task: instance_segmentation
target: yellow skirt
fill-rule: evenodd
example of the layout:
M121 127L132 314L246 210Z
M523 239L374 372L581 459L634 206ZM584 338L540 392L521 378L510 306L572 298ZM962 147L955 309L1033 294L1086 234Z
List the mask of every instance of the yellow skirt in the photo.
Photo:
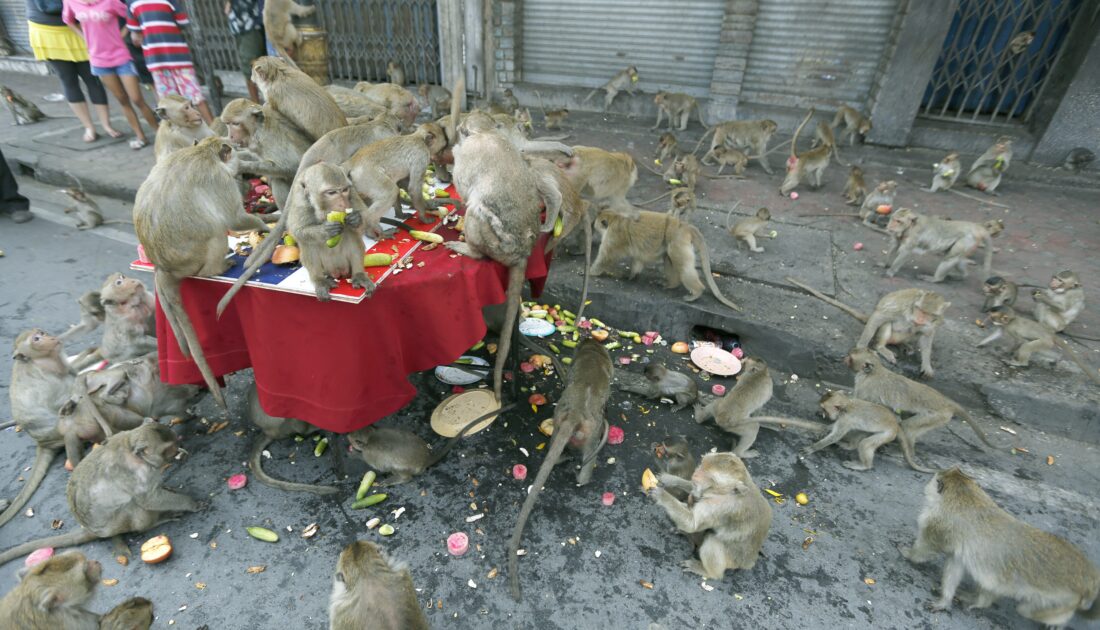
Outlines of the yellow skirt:
M55 60L77 62L81 62L90 60L85 41L67 26L55 26L43 25L28 21L29 35L29 42L37 60Z

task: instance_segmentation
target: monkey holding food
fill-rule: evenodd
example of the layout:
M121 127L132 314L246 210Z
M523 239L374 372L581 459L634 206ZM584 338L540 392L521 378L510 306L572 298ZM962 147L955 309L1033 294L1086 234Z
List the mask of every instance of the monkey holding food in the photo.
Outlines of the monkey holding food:
M591 91L586 97L583 102L587 103L598 91L603 90L605 94L604 106L603 111L608 111L614 99L621 91L625 91L632 96L634 95L634 86L639 80L639 76L635 65L631 65L619 72L610 80L602 86Z
M822 396L819 402L823 414L834 423L828 434L816 443L801 450L801 455L806 456L839 442L852 432L859 434L861 438L857 447L859 462L845 461L842 465L852 470L863 471L872 469L875 453L878 448L897 439L907 463L915 470L928 473L937 472L916 462L911 441L894 412L882 405L852 398L840 391L831 391Z
M1084 308L1085 302L1083 289L1076 273L1071 270L1066 270L1057 273L1050 279L1049 287L1033 292L1033 298L1035 302L1034 313L1036 319L1049 327L1056 332L1061 332L1078 317Z
M346 545L338 558L329 605L329 630L363 630L368 627L372 630L428 630L429 625L421 607L418 603L410 572L404 563L394 561L373 542L357 541Z
M698 386L692 377L686 374L668 369L663 365L652 361L646 366L644 373L645 379L642 383L623 386L621 390L641 395L653 400L657 400L661 398L671 398L675 403L670 411L678 411L697 402L699 395Z
M1002 596L1017 600L1016 610L1020 615L1049 627L1064 627L1078 611L1087 619L1100 619L1100 571L1079 548L1063 539L1018 520L1002 508L971 478L957 468L940 472L925 486L924 503L919 516L917 537L912 547L898 549L912 563L924 564L942 554L946 555L939 597L932 605L933 610L949 610L961 580L969 575L977 585L977 596L970 609L987 608Z
M681 562L684 570L708 579L721 580L727 570L751 569L755 564L765 541L772 521L772 511L768 501L761 495L742 460L733 453L719 452L705 455L689 481L663 472L658 477L660 484L649 491L649 496L662 507L679 530L686 534L702 533L703 537L698 549L698 559L692 558ZM671 495L672 491L689 492L695 500L690 507Z
M1016 283L999 276L990 276L984 281L982 289L985 299L980 312L986 313L997 307L1005 306L1010 307L1014 306L1018 296L1018 286Z
M885 221L894 209L897 185L895 180L887 180L879 183L870 193L865 196L858 213L864 225L879 232L884 231L879 226L879 220ZM886 212L879 212L883 208Z
M741 308L723 295L713 278L709 251L701 233L695 226L667 214L648 211L638 211L638 218L634 220L619 212L604 210L598 214L595 223L596 231L602 235L602 241L591 272L594 277L610 272L609 266L625 258L630 260L631 269L629 278L634 279L646 265L661 261L665 267L666 288L673 289L682 285L689 290L685 300L690 302L699 298L708 286L717 300L739 312ZM696 267L696 249L700 256L706 285L700 280Z
M967 174L967 185L989 194L993 194L1001 182L1002 176L1009 166L1013 155L1012 144L1012 139L1006 136L1002 136L973 163Z
M290 184L297 172L303 155L313 145L313 140L288 119L269 105L260 105L243 97L228 102L219 117L227 127L229 141L239 150L247 149L260 158L260 162L247 164L247 168L252 174L266 176L276 203L280 209L285 207Z
M756 245L756 239L760 230L765 227L771 219L771 214L769 208L763 207L758 209L755 215L737 221L729 231L739 249L743 242L752 252L763 253L764 249Z
M892 278L912 256L928 252L943 256L933 275L920 277L924 280L935 283L942 282L950 271L955 270L963 277L967 277L969 265L974 264L968 257L984 245L985 251L982 270L987 277L990 273L994 250L992 239L1000 234L1004 228L1003 222L997 218L980 224L966 221L956 221L921 215L907 208L901 208L892 215L886 229L893 239L891 250L887 254L886 261L892 260L885 275Z

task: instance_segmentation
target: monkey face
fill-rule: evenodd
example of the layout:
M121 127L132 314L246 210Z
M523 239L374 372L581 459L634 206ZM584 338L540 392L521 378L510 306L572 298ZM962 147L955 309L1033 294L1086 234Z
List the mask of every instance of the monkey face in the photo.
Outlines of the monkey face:
M765 134L771 135L776 131L778 127L776 122L771 120L765 120L761 121L760 125Z
M756 215L758 219L762 220L767 221L771 219L771 214L769 209L765 207L758 210Z
M14 358L22 358L26 360L53 355L57 352L61 344L60 340L40 329L35 329L22 333L16 340Z
M132 436L132 452L153 468L160 468L173 461L179 452L178 439L169 427L153 422L147 422L133 431Z
M1072 271L1063 271L1053 276L1050 282L1050 288L1056 293L1060 294L1070 289L1079 287L1080 283L1076 274Z
M879 364L878 360L874 353L868 349L864 348L857 348L850 351L844 361L851 371L856 372L871 373Z
M870 119L864 119L859 128L859 132L861 135L865 135L871 131L873 126Z
M106 280L100 290L101 302L105 304L116 304L127 301L132 295L144 293L145 289L143 284L135 278L129 278L120 273L110 274Z

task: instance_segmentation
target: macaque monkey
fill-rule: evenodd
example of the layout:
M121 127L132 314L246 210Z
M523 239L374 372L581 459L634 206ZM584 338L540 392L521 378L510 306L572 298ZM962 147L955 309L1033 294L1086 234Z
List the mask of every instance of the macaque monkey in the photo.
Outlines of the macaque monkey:
M863 348L854 348L845 358L844 362L855 375L854 397L859 399L884 405L901 413L913 414L902 422L902 427L915 445L918 439L927 432L945 426L956 416L968 423L986 447L995 448L973 418L961 406L927 385L911 380L884 367L873 351Z
M1035 302L1034 314L1035 318L1056 332L1061 332L1078 317L1084 307L1084 292L1076 273L1070 270L1066 270L1058 273L1052 277L1048 288L1033 292L1033 298Z
M99 291L87 291L77 300L81 313L81 321L73 325L64 333L58 336L59 340L63 341L71 337L77 336L95 331L105 321L106 313L100 299Z
M1093 163L1096 159L1095 153L1087 149L1078 147L1072 150L1068 153L1063 163L1062 168L1074 172L1078 172L1087 168L1089 164Z
M712 127L702 135L693 152L698 150L708 134L714 133L709 150L704 156L702 162L708 164L708 156L712 156L717 146L726 146L730 148L749 151L749 159L758 159L762 167L769 175L773 172L766 158L768 153L767 144L771 137L777 129L777 123L771 120L732 121L721 123Z
M964 279L968 274L968 266L975 263L968 257L984 244L985 252L982 269L985 275L989 275L994 251L992 239L1003 231L1003 222L997 219L980 224L966 221L955 221L920 215L907 208L902 208L894 212L886 228L894 240L886 261L894 260L889 265L886 275L892 278L912 256L928 252L944 256L932 276L920 276L924 280L936 283L943 281L951 270L956 270Z
M126 381L118 381L113 390L104 390L101 383L94 387L88 385L89 374L82 374L77 376L72 388L70 399L58 411L57 430L63 438L66 454L66 468L70 470L81 462L84 453L83 446L85 442L100 443L117 432L135 428L143 423L144 417L124 407L105 400L99 394L106 396L120 396L124 399L126 392L120 390L126 386Z
M863 171L857 166L851 166L849 176L847 180L843 194L847 205L861 205L868 194L868 189L864 180Z
M694 191L700 174L701 168L698 160L694 155L689 153L676 158L668 166L662 175L662 180L671 185L682 186ZM678 183L672 180L678 180Z
M823 414L834 423L828 434L816 443L801 450L801 455L806 456L839 442L852 432L862 435L857 447L859 463L848 461L841 463L847 468L858 471L872 470L876 449L897 439L907 463L915 470L927 473L937 472L916 462L911 442L893 411L881 405L852 398L840 391L831 391L822 396L819 402Z
M751 569L755 564L768 533L772 519L772 511L768 501L762 496L741 459L732 452L707 453L688 481L666 473L661 473L658 486L649 491L650 498L664 509L677 528L686 535L703 534L702 541L698 548L698 559L693 558L681 562L684 570L709 579L722 580L727 570ZM690 507L674 497L672 491L690 492L694 502Z
M406 83L405 73L401 65L392 60L387 63L386 71L387 81L395 85L404 86Z
M104 310L104 331L97 357L115 363L157 352L154 297L140 280L116 273L108 276L98 292L100 304Z
M303 6L291 0L268 0L263 4L262 18L265 34L278 55L296 68L293 59L302 40L302 36L293 23L291 17L305 17L313 14L316 10L316 6Z
M74 187L68 187L60 191L74 201L72 205L64 208L65 214L75 214L77 218L77 229L82 230L92 229L104 224L132 224L132 221L122 220L104 220L103 215L96 201L88 195L81 189Z
M962 168L958 152L952 151L943 158L940 162L933 165L934 171L933 181L929 192L936 192L940 190L947 190L951 188L958 178Z
M97 630L101 627L99 615L84 608L94 596L102 574L102 566L98 561L88 559L80 552L69 552L56 555L19 572L20 582L0 600L0 619L5 619L5 627L14 630Z
M246 231L251 230L268 231L267 225L258 217L245 213L236 179L241 165L233 147L222 139L214 137L202 141L196 146L175 151L155 165L137 192L133 212L137 236L155 267L155 285L159 301L184 356L193 357L218 405L226 409L225 400L212 370L206 360L197 335L182 302L179 284L188 276L217 276L228 270L233 262L225 257L228 251L226 236L227 230Z
M815 189L820 187L823 174L829 163L834 146L823 143L816 148L811 149L800 154L796 154L797 139L803 127L812 117L815 111L812 107L809 112L797 129L791 141L790 156L787 162L787 174L779 190L780 194L786 196L804 181L811 184Z
M696 196L693 190L685 187L671 189L670 194L669 215L687 222L697 209L697 205Z
M843 122L845 126L845 131L848 135L850 146L854 146L857 133L863 139L871 130L873 126L870 118L864 116L854 109L848 106L842 105L839 108L832 122L831 126L834 130Z
M215 134L203 119L200 112L189 99L174 94L161 96L154 111L160 120L154 143L154 151L155 161L160 162L169 154L182 148L190 147L202 140Z
M1017 600L1016 610L1020 615L1051 628L1063 628L1079 610L1086 619L1100 618L1100 571L1081 550L1066 540L1020 521L1003 509L971 478L957 468L939 472L925 487L923 506L919 516L917 537L912 547L898 548L902 555L913 563L922 564L946 554L939 599L931 604L934 610L950 610L958 585L968 574L977 586L977 595L970 609L987 608L1002 596Z
M333 100L348 119L363 117L373 118L385 113L392 113L388 108L356 90L341 86L331 84L324 87Z
M313 145L313 140L293 123L269 105L261 105L239 97L229 102L222 111L220 118L227 127L229 141L237 150L248 149L260 158L259 163L248 163L245 168L254 174L267 176L276 203L280 209L285 208L291 182L296 174L303 155Z
M518 570L518 551L525 525L544 486L567 446L580 457L580 468L576 475L577 486L584 486L591 480L596 458L606 442L609 427L604 415L610 389L613 367L610 355L604 346L592 338L586 338L576 348L570 379L562 393L554 412L554 429L546 454L520 512L509 544L508 565L512 598L519 602L521 598Z
M595 205L610 205L613 210L626 212L632 219L638 217L626 199L626 195L637 180L638 170L633 158L630 154L623 152L612 152L597 147L573 146L572 157L558 160L557 164L563 170L570 181L582 195L588 196Z
M732 166L734 169L734 175L741 176L747 166L749 158L740 150L721 145L707 154L713 158L719 167L717 172L720 176L726 166Z
M400 211L399 185L403 183L406 190L410 191L411 203L421 221L429 223L435 220L429 215L429 207L420 191L420 186L429 165L442 151L445 145L445 133L437 124L429 122L419 126L416 132L408 135L385 138L360 149L343 165L358 194L371 202L366 214L369 228L368 234L377 234L378 220L390 207Z
M404 121L406 125L412 126L420 111L420 105L414 94L402 86L391 83L372 84L365 82L358 82L354 89L370 100L385 107L396 116Z
M175 458L179 451L177 437L166 425L150 422L129 431L117 433L98 448L92 450L74 470L69 480L67 494L70 509L82 529L21 544L0 554L0 566L42 547L58 548L77 545L100 539L114 538L119 553L127 553L121 535L132 533L142 533L165 521L169 515L200 510L199 504L189 496L166 490L162 485L163 471Z
M985 298L981 311L985 314L995 308L1005 306L1010 307L1014 306L1018 295L1018 286L1016 283L999 276L990 276L983 284L982 290Z
M526 134L526 125L518 121L514 116L506 114L490 115L484 112L476 110L467 114L449 115L439 122L450 125L452 121L459 121L458 125L463 131L463 136L484 131L494 131L506 139L518 150L526 155L533 153L562 154L569 156L574 155L573 148L556 141L553 137L529 139ZM449 139L458 137L445 130L445 134ZM560 157L555 155L544 155L547 159ZM452 111L457 107L452 101Z
M671 438L666 438L663 442L651 444L660 471L689 481L696 468L696 458L691 452L690 446L684 435ZM687 493L685 493L680 500L686 500Z
M897 188L897 182L893 180L880 181L871 192L865 196L858 213L864 225L877 231L884 231L878 225L881 216L883 220L893 212ZM889 211L885 214L878 213L878 207L886 206Z
M307 75L278 57L264 56L253 61L251 78L265 99L265 104L284 116L307 135L311 141L315 141L334 129L346 126L349 122L330 94ZM270 6L265 5L265 14Z
M624 391L642 395L650 399L670 398L675 401L671 411L678 411L697 402L699 395L698 386L692 377L683 373L667 369L664 365L655 362L647 365L644 371L645 380L639 384L627 385L620 388Z
M759 453L751 448L762 425L771 428L788 425L822 433L828 428L820 423L780 417L752 415L772 399L773 385L768 365L762 359L748 358L742 361L743 368L733 389L723 397L715 399L706 406L696 403L694 410L695 421L700 424L712 418L719 427L738 436L738 440L731 449L732 453L741 458L756 457Z
M1017 345L1012 360L1006 360L1005 364L1016 367L1028 367L1033 354L1052 355L1056 346L1078 365L1087 376L1096 383L1100 385L1100 379L1095 369L1090 367L1052 330L1046 325L1031 319L1017 315L1011 307L1004 306L991 309L990 317L995 329L990 335L977 344L980 348L1007 334Z
M753 252L764 252L763 248L757 246L756 241L757 233L766 226L771 219L771 214L768 208L763 207L758 210L754 216L745 218L737 221L729 231L734 238L738 249L743 242Z
M372 295L375 285L363 268L364 244L362 237L364 229L379 234L378 219L384 211L372 216L352 184L347 173L339 166L322 162L309 167L301 172L292 185L286 208L271 233L249 256L245 263L245 270L218 304L217 313L219 317L235 294L260 267L270 259L285 230L297 241L302 265L306 268L319 301L331 300L331 289L336 288L343 277L349 279L353 287L366 290L367 296ZM343 221L330 219L330 213L344 213Z
M153 604L147 598L135 597L123 602L103 616L100 621L99 630L148 630L154 621Z
M333 587L329 602L329 630L363 630L368 627L372 630L428 630L429 625L417 598L410 572L404 563L391 560L374 542L357 541L346 545L338 559Z
M580 301L576 314L577 318L581 317L585 309L588 298L592 252L592 229L593 215L590 202L583 199L566 175L553 161L527 155L526 159L531 169L541 178L553 179L561 197L559 213L562 223L560 235L551 239L544 248L547 253L554 252L558 245L564 243L568 244L576 242L577 238L573 236L578 226L583 226L584 268Z
M690 114L695 111L702 126L707 129L707 125L703 122L697 99L687 94L662 91L657 92L654 98L654 102L657 108L657 121L651 129L658 129L663 115L668 117L668 129L672 131L674 123L678 125L678 129L682 131L687 129Z
M105 369L84 374L90 391L95 391L98 398L111 404L122 406L143 418L181 417L186 419L190 417L189 409L199 402L203 394L202 389L195 385L171 385L161 381L159 364L156 354L152 353L135 359L114 363Z
M561 108L552 110L547 110L544 105L540 94L536 90L535 93L539 100L541 110L544 116L544 127L548 130L555 130L561 128L561 123L565 121L569 114L569 109L565 108Z
M388 476L375 485L395 485L407 482L440 462L469 431L496 416L511 410L516 406L512 403L486 413L468 423L442 447L434 452L424 440L411 431L382 427L371 425L347 434L350 449L358 453L367 466Z
M499 101L490 102L489 111L490 114L511 114L520 108L520 104L518 100L515 96L511 88L505 88Z
M404 123L388 112L384 112L373 120L356 123L328 132L313 144L302 156L298 169L302 170L319 162L338 164L346 162L361 148L374 142L399 135L403 131Z
M35 104L13 90L6 86L0 85L0 94L12 115L14 122L17 126L35 123L48 118Z
M248 418L261 430L261 435L257 437L253 443L249 458L249 466L256 480L269 486L288 492L307 492L323 496L333 494L338 491L337 487L288 482L276 479L264 471L262 466L263 452L272 442L298 435L308 436L320 431L317 427L297 419L273 417L265 412L259 402L255 384L254 383L249 392Z
M655 163L659 166L666 161L678 158L688 153L688 152L680 146L676 137L672 132L665 132L660 135L658 142L657 150L655 154ZM706 163L706 158L710 156L709 152L708 155L704 156L703 163Z
M994 145L993 145L975 161L968 172L967 181L968 185L988 194L994 194L1001 181L1002 175L1008 168L1013 157L1012 140L1009 136L1001 136Z
M587 103L598 91L603 90L605 93L604 112L608 111L613 101L620 91L625 91L632 96L634 95L634 86L639 80L639 76L635 66L631 65L618 73L609 81L602 86L591 91L582 102Z
M673 289L683 285L688 291L684 301L694 301L702 295L705 287L709 287L717 300L734 310L741 311L740 307L724 296L713 279L709 251L699 229L689 223L667 214L648 211L638 211L637 220L610 210L602 210L595 220L595 230L601 234L602 241L590 274L597 276L610 272L609 266L625 258L630 260L631 268L629 278L634 279L646 265L661 261L664 267L667 289ZM696 249L700 256L706 285L700 280L696 267Z
M58 410L68 401L76 373L66 359L61 341L38 328L20 333L15 339L12 357L13 361L9 391L12 417L17 426L36 443L36 456L27 479L17 495L0 515L0 525L5 524L20 512L43 481L53 459L65 443L56 427Z
M446 114L450 108L452 96L451 92L444 87L438 85L422 84L418 87L418 94L424 99L430 110L432 118L438 118Z

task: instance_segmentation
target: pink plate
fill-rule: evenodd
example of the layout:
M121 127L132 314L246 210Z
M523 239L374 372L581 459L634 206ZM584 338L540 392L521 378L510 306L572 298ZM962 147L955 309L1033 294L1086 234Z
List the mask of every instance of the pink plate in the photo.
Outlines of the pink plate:
M732 354L720 348L712 346L701 346L696 348L691 352L690 357L693 363L700 368L712 374L720 376L733 376L741 371L741 361Z

